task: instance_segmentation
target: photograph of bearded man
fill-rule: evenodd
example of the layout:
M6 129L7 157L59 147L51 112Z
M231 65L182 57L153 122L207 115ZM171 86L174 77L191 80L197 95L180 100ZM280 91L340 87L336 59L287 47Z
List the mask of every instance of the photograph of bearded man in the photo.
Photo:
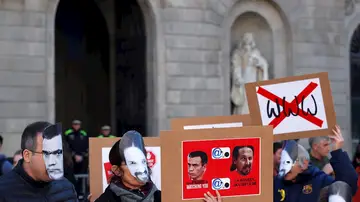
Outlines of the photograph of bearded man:
M232 164L230 168L230 171L235 171L235 170L241 175L245 176L247 175L251 172L252 168L254 153L254 147L250 145L246 145L248 146L237 146L233 149L232 156Z

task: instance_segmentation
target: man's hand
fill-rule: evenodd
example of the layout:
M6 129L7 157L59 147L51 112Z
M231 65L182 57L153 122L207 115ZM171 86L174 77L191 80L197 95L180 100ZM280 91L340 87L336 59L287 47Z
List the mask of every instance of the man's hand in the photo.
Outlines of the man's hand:
M329 163L325 165L322 170L324 170L322 171L329 175L333 173L333 169L330 163Z
M333 135L331 135L328 137L332 140L333 146L334 144L333 151L334 151L342 148L344 144L344 139L342 134L341 131L340 127L337 125L336 124L335 129L331 130L333 131Z
M90 193L87 198L89 202L94 202L94 200L92 200L92 194Z
M83 157L80 155L75 155L75 160L78 164L79 163L83 160Z
M221 197L217 189L216 191L216 195L218 196L214 197L210 192L205 193L204 196L204 198L205 196L204 201L209 202L222 202Z

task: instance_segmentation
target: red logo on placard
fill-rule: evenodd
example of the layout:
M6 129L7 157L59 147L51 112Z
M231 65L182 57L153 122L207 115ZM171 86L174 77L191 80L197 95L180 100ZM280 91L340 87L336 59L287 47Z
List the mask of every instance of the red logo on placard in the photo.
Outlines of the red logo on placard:
M111 170L112 164L111 166L110 162L106 162L108 163L104 163L105 174L107 181L108 185L110 182L110 180L113 175L112 171Z
M153 168L153 167L156 163L156 157L154 153L150 151L148 152L147 153L147 162L149 167L152 168Z

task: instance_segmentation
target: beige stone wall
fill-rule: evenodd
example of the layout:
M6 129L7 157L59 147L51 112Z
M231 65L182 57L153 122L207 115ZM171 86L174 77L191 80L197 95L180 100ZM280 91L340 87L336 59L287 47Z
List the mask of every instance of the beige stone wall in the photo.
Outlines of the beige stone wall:
M231 50L231 40L239 36L235 33L231 38L231 27L236 19L242 14L254 12L261 16L270 27L272 43L261 43L272 64L273 77L278 77L324 71L329 72L338 120L346 136L346 149L351 150L350 124L349 79L349 70L347 54L347 42L343 38L349 34L344 29L343 2L338 0L285 0L263 1L213 0L151 0L140 1L147 20L147 31L152 43L148 52L148 67L152 67L152 77L154 82L153 103L154 112L148 124L154 125L152 133L157 134L160 129L168 129L170 119L175 117L225 115L230 113L229 84L229 61ZM37 120L48 120L53 122L55 116L54 77L54 18L58 0L1 0L0 5L0 131L4 132L5 141L4 150L9 155L19 147L19 135L27 123ZM247 29L245 24L242 29Z

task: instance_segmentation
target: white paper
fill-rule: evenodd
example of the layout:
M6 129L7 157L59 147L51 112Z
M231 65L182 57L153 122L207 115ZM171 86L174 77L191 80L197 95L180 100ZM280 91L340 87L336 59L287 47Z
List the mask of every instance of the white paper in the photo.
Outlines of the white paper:
M211 124L195 125L190 125L182 127L185 129L183 130L204 129L221 128L225 128L242 127L243 125L243 123L241 122L235 122L233 123L227 123Z
M313 82L319 85L313 90L311 94L304 99L303 108L306 113L308 107L312 113L315 111L315 105L311 95L313 95L316 101L317 109L317 113L315 116L323 121L322 127L320 127L299 116L295 116L291 115L283 120L278 126L274 128L274 134L280 134L292 132L296 132L309 131L314 130L327 129L328 127L324 105L323 97L321 89L319 77L313 79L309 79L278 84L266 85L261 87L282 99L285 95L285 100L290 103L294 100L297 95L302 91L312 82ZM263 125L268 125L275 117L268 118L267 104L269 99L257 93L257 97L258 101ZM277 113L277 105L274 101L270 101L269 108L273 108ZM298 107L301 109L301 104L302 98L298 97L299 103ZM280 106L280 111L282 111L284 107ZM260 88L256 87L256 91Z
M159 190L161 190L161 153L160 147L146 147L147 152L148 151L151 151L155 156L155 163L152 169L152 173L151 178L154 183ZM104 192L107 186L108 186L106 177L105 172L104 163L110 162L109 161L109 153L111 149L111 147L106 147L102 148L102 187Z

